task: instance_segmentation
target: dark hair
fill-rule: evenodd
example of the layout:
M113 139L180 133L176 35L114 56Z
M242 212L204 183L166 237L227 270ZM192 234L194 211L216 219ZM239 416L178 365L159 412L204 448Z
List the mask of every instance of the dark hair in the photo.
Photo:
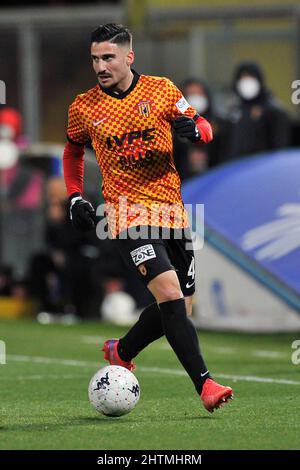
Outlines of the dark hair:
M104 25L101 25L92 32L91 37L91 43L95 42L99 43L101 42L108 41L112 43L121 44L131 43L132 35L129 29L120 24L109 23Z

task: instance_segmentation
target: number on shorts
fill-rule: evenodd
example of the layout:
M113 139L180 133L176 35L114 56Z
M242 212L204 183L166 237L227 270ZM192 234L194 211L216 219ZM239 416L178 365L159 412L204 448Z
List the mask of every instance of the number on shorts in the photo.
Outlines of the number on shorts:
M193 256L192 259L192 260L188 270L188 276L191 276L192 280L196 279L195 278L195 261Z

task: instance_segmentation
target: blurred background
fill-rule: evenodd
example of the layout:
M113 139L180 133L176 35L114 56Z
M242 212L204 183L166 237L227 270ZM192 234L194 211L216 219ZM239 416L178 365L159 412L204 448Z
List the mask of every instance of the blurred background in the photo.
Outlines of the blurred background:
M100 241L94 234L80 235L69 225L65 186L62 176L62 157L66 128L68 107L76 95L94 86L95 78L90 62L89 45L90 32L101 23L118 22L128 25L133 32L136 57L134 68L140 73L166 76L176 83L190 103L212 123L216 140L205 147L194 146L174 136L174 154L177 167L183 181L183 195L186 203L205 203L205 248L197 253L197 291L194 314L196 324L211 328L265 331L300 329L299 238L300 188L298 182L300 149L300 107L292 96L296 89L295 80L300 79L300 9L297 1L265 0L263 6L259 0L212 0L208 3L201 0L148 0L92 1L84 2L51 0L43 2L1 2L0 15L0 318L31 316L45 323L53 321L72 322L90 319L106 319L121 324L132 323L140 309L151 301L150 295L130 277L108 241ZM100 174L91 148L86 150L85 194L94 205L102 203Z

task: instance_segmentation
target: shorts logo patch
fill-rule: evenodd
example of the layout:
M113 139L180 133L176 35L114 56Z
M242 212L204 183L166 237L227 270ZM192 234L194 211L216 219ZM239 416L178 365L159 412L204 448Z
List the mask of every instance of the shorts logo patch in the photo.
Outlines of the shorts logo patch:
M130 252L132 258L135 265L138 266L142 263L150 259L155 258L156 258L156 255L152 244L146 244L148 245L141 246Z

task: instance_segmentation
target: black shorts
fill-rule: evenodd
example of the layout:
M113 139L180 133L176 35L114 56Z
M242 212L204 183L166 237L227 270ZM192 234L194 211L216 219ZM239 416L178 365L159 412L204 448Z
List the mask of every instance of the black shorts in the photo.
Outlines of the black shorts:
M175 270L184 296L190 296L194 294L195 290L195 267L194 254L191 236L189 229L166 229L158 227L142 226L138 227L134 227L127 232L123 232L113 241L118 249L127 266L131 269L133 269L146 286L153 279L158 275L169 270ZM143 238L136 237L138 230L143 231ZM134 235L136 239L132 239Z

